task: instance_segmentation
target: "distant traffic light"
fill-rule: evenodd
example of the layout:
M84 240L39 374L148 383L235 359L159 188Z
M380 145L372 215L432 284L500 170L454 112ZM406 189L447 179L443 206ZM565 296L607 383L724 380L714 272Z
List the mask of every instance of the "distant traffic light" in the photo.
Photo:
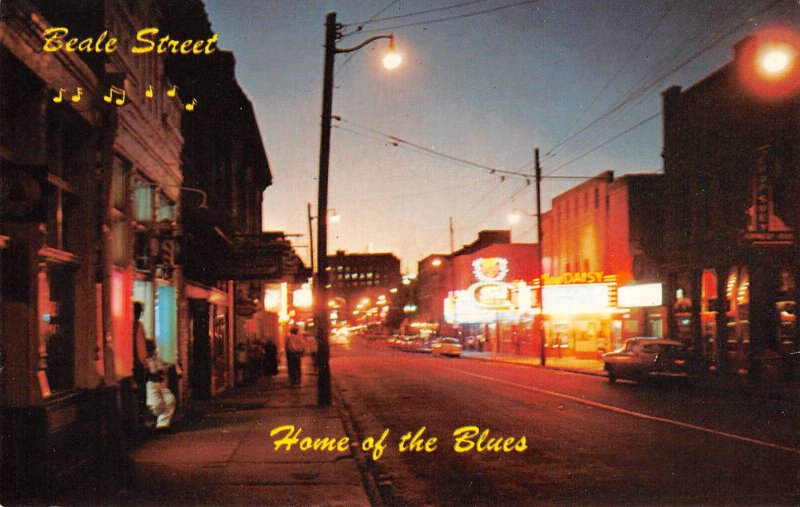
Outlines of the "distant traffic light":
M747 88L758 95L767 98L783 98L800 92L800 34L788 29L772 29L763 31L745 42L738 57L738 70L740 78Z

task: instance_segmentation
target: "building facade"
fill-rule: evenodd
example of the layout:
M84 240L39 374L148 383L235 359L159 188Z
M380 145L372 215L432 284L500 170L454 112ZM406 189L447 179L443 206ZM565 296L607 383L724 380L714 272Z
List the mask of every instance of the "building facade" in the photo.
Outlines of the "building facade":
M3 503L15 495L48 494L77 481L119 479L125 450L141 435L140 389L133 380L133 301L144 303L142 322L147 337L155 341L164 360L171 364L170 385L182 411L191 396L209 396L233 385L233 348L238 336L247 337L264 312L264 283L289 278L302 267L285 237L261 232L262 193L272 180L252 106L235 80L233 55L220 51L183 60L155 53L135 54L130 51L133 36L142 26L154 26L185 38L213 38L202 2L159 0L132 2L112 0L76 4L42 1L4 1L0 7L0 56L2 63L0 130L1 189L0 256L3 366L0 393L3 433L0 439ZM105 30L119 36L118 50L108 53L43 51L45 29L65 26L77 37L95 36Z
M328 294L330 299L329 305L336 314L335 320L341 322L345 321L355 324L367 324L383 322L387 318L392 290L396 293L401 285L400 260L391 253L346 253L340 249L334 256L328 256L329 279L331 287Z
M662 176L647 174L626 175L615 180L612 171L607 171L555 197L551 209L542 216L543 287L542 298L547 353L558 356L571 355L580 358L597 358L598 354L618 347L625 339L635 336L663 336L664 313L656 261L648 255L647 247L658 240L661 209L660 186ZM648 297L655 291L657 298Z
M798 278L800 267L800 103L797 88L781 90L781 80L792 76L780 77L771 82L753 71L759 46L770 41L767 33L740 41L733 61L689 88L671 87L663 92L665 196L665 226L662 245L658 248L661 272L666 286L669 333L687 342L696 353L724 370L748 371L757 379L764 370L776 375L785 375L788 356L800 348L797 320Z

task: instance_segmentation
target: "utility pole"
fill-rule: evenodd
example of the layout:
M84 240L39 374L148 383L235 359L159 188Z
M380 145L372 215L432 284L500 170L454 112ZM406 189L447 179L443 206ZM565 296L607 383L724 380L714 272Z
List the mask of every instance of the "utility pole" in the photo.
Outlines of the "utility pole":
M351 53L379 39L390 39L390 48L393 48L393 34L383 34L373 36L352 47L346 48L337 48L336 43L341 36L339 31L341 27L336 20L336 12L330 12L326 17L325 45L319 167L317 217L317 276L314 293L314 318L317 330L318 352L318 391L317 404L321 406L330 406L332 401L330 367L329 318L327 299L328 272L327 257L328 186L331 136L332 107L334 88L334 66L336 53Z
M337 28L336 13L328 13L326 21L325 51L321 124L317 216L317 238L318 242L317 261L317 282L314 287L314 316L317 333L318 349L318 386L317 405L328 406L332 403L330 368L330 354L328 330L329 324L327 305L327 219L331 121L334 79L334 60L336 52L336 42Z
M539 148L535 148L536 198L537 239L539 246L539 261L540 267L539 288L539 292L537 300L539 309L539 316L538 323L536 327L538 336L540 341L540 362L541 366L546 366L546 354L545 343L543 303L543 271L542 267L543 245L543 237L541 213L541 182L542 176L540 163Z
M453 218L449 216L449 225L450 245L450 249L451 255L454 251L454 235Z
M312 279L314 275L314 245L312 225L313 217L311 213L311 204L309 201L307 204L308 227L309 243L309 254L311 273Z

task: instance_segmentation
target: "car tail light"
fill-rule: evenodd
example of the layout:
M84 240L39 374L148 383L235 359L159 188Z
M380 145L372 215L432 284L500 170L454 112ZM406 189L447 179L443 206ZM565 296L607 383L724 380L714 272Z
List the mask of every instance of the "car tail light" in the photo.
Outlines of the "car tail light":
M685 361L681 359L676 359L674 362L674 364L678 365L682 365L685 364Z

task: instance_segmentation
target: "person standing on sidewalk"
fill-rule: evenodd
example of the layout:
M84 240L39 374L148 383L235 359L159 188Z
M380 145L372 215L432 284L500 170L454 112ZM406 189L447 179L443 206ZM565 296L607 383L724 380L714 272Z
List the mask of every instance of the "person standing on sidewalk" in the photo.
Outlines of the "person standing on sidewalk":
M143 303L136 301L133 305L133 376L136 387L135 387L139 419L147 424L146 390L147 374L147 360L148 356L144 326L140 319L143 313Z
M176 401L175 397L166 384L165 366L158 354L155 344L153 340L148 340L146 345L148 354L147 361L147 381L146 385L147 395L147 406L155 417L157 417L156 430L166 432L170 430L171 421L175 411Z
M301 360L302 356L305 351L305 339L300 335L298 327L291 327L289 335L286 340L286 353L287 365L289 376L290 385L300 385L301 379Z

